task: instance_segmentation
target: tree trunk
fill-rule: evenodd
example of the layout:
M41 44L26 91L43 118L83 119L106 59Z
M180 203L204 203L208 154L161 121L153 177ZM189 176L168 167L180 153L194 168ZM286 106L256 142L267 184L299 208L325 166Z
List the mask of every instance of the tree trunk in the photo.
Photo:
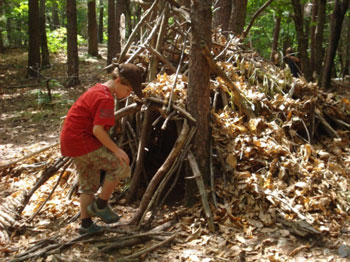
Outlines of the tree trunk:
M116 9L116 51L119 55L121 51L121 34L120 30L121 26L121 17L124 12L124 16L126 16L126 4L127 4L125 0L117 0Z
M324 70L322 74L321 83L321 88L331 88L331 77L334 59L335 57L337 48L341 34L342 29L342 25L344 18L346 12L349 7L350 0L335 0L334 8L331 20L331 24L329 40L329 44L325 61Z
M88 53L89 55L97 57L98 55L98 43L97 34L98 34L97 30L96 11L96 1L94 0L89 0L88 5Z
M350 40L350 21L348 18L347 22L346 27L347 32L344 35L343 41L345 46L344 49L344 64L342 72L342 76L345 77L346 75L350 76L350 44L348 40L349 38Z
M214 14L213 23L214 28L221 28L223 32L227 32L229 29L229 25L231 13L232 5L232 0L218 0L216 3L216 5L214 7L216 10Z
M0 26L0 53L4 53L5 51L3 40L2 33L2 29ZM3 11L3 2L0 2L0 17L2 17Z
M312 78L312 72L311 70L309 57L307 52L308 46L307 38L305 36L303 28L304 28L303 21L302 7L300 3L300 0L292 0L292 2L294 13L293 20L294 18L295 27L297 35L298 45L298 49L300 56L301 66L301 70L307 80L311 80Z
M58 10L58 6L56 0L52 0L52 28L55 29L59 28L60 26L59 15Z
M311 32L310 37L310 47L311 51L310 58L310 65L313 73L314 71L315 73L315 62L316 52L315 54L316 48L315 49L316 45L315 39L316 31L317 17L318 9L318 4L319 0L313 0L312 18L311 29L310 27Z
M103 0L100 0L99 3L99 17L98 34L98 42L102 44L103 42L103 23L104 11L104 7Z
M325 52L323 46L322 47L324 30L326 19L326 12L327 0L319 0L318 7L317 19L317 23L315 35L315 67L314 69L316 73L320 76L324 59Z
M76 0L67 0L66 4L67 24L67 72L68 78L66 86L75 86L80 83L79 78L79 61L78 56L77 33L77 17Z
M117 36L116 19L115 4L115 0L108 0L108 42L107 61L107 65L111 65L113 58L115 58L117 51L117 40L116 42ZM109 67L108 72L110 72L114 69Z
M273 57L276 53L278 57L278 46L280 30L281 20L281 15L276 13L275 22L273 33L273 38L271 52L271 60L274 61L274 57Z
M29 11L28 32L29 36L28 59L28 66L27 75L30 76L34 77L38 76L38 73L34 70L38 70L40 66L40 41L39 18L39 5L38 0L29 0ZM31 68L35 69L33 70L29 69Z
M2 31L0 27L0 53L4 53L5 51L4 45L3 42Z
M40 24L41 44L41 59L42 59L41 63L41 67L43 68L47 68L51 66L50 63L49 49L48 48L47 42L45 14L46 10L46 5L45 0L40 0L40 8L39 13Z
M197 120L198 130L193 142L193 153L199 161L198 162L199 168L203 175L204 180L208 183L209 177L209 119L210 101L209 78L210 71L205 58L202 53L201 41L204 41L207 46L211 49L211 27L212 17L210 0L193 0L191 3L191 12L192 34L189 67L189 83L186 106L189 113ZM187 205L193 204L194 198L194 194L196 191L196 184L194 180L187 180L185 195L185 200Z
M233 0L231 12L229 30L238 35L242 34L244 28L246 16L247 4L247 0Z

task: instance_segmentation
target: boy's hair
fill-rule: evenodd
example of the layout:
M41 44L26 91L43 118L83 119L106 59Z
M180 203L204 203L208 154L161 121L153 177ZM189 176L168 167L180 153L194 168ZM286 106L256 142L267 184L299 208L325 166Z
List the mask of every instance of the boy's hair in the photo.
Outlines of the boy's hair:
M135 65L130 63L125 63L127 64L118 64L111 74L113 80L117 79L119 76L121 79L121 83L125 85L130 85L135 93L139 98L143 98L142 89L142 69Z

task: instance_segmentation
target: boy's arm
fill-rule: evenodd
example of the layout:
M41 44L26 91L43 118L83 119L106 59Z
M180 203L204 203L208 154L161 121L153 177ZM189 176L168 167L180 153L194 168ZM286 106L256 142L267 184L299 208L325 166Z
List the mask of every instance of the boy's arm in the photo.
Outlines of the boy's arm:
M127 154L115 144L108 134L105 130L103 125L94 125L93 128L93 133L98 140L107 148L112 152L113 152L115 156L119 159L121 163L124 161L129 165L129 158Z

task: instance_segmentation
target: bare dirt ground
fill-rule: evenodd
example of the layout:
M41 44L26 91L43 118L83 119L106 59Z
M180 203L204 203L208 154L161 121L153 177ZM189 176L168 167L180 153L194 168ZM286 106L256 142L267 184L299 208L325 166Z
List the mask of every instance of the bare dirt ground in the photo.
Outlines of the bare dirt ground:
M217 223L217 233L210 233L207 228L200 205L190 208L179 206L164 206L154 222L154 226L173 220L177 222L167 229L171 232L177 232L176 240L145 255L140 257L139 261L206 261L293 261L297 262L308 261L349 261L349 258L341 258L338 253L339 246L350 244L349 230L340 236L334 237L327 236L322 239L302 239L294 236L279 223L271 227L264 227L254 220L244 225L245 231L254 226L256 232L249 234L243 233L242 229L230 223ZM45 147L56 144L58 140L61 120L75 99L97 80L89 78L105 65L105 60L81 56L80 71L82 83L79 87L68 89L53 83L52 92L54 98L51 104L40 101L39 89L46 93L45 87L27 87L37 84L37 79L25 80L27 54L21 50L9 50L6 54L0 56L0 117L0 165L13 161ZM13 232L8 243L0 243L0 261L9 261L22 252L44 240L49 244L59 240L66 241L77 237L78 221L69 222L79 210L79 203L76 194L70 199L66 198L73 180L68 176L67 180L62 180L42 211L30 222L19 231ZM134 246L116 249L103 254L98 249L102 242L83 243L79 242L45 258L33 257L25 261L107 261L111 262L158 243L154 240ZM0 178L0 204L10 197L16 198L23 189L29 190L38 174L22 169L18 172ZM30 218L38 207L50 193L57 180L58 175L51 178L34 196L22 215L24 219ZM62 81L65 77L65 55L52 57L53 67L42 72L46 77ZM114 201L114 209L124 216L116 229L135 230L123 225L134 213L138 203L132 206L124 205L122 200ZM26 160L25 164L39 163L59 156L58 146ZM66 173L74 173L71 167ZM108 233L109 238L116 233ZM117 194L123 189L119 188ZM101 74L101 78L106 76Z

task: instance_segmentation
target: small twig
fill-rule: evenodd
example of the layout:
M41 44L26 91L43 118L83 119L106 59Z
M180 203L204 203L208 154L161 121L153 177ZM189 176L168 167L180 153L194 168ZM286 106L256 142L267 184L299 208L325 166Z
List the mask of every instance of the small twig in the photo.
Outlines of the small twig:
M176 87L178 74L179 74L182 63L183 62L184 52L186 44L185 44L187 39L186 37L184 38L183 47L181 53L180 61L179 62L178 67L177 67L175 76L173 85L171 91L170 95L169 102L167 109L167 113L171 112L170 111L170 109L172 102L173 94Z
M134 38L139 30L139 29L146 19L150 16L151 12L155 9L159 1L160 0L155 0L152 4L152 6L145 12L140 20L133 30L128 40L120 54L118 61L120 63L124 58Z
M60 143L58 142L54 144L43 148L30 154L18 159L2 165L1 164L0 169L5 168L17 163L18 162L22 161L31 157L38 154L43 152L49 149L59 145Z
M36 215L40 212L44 205L45 205L52 195L57 187L64 173L69 166L72 162L74 160L70 159L66 164L65 166L61 172L58 178L56 183L50 193L47 197L46 199L37 210L27 221L29 223L33 220Z
M190 151L189 151L187 156L191 167L193 172L193 174L195 179L201 196L203 209L207 220L209 229L211 232L215 232L214 222L212 213L209 205L208 200L205 189L203 178L199 169L198 165L192 152Z
M171 237L167 238L161 242L155 245L148 248L143 249L138 252L135 253L131 255L118 259L117 258L117 262L122 262L126 261L125 259L129 260L130 259L136 258L148 253L164 245L165 245L174 240L177 235L178 234L173 234Z

